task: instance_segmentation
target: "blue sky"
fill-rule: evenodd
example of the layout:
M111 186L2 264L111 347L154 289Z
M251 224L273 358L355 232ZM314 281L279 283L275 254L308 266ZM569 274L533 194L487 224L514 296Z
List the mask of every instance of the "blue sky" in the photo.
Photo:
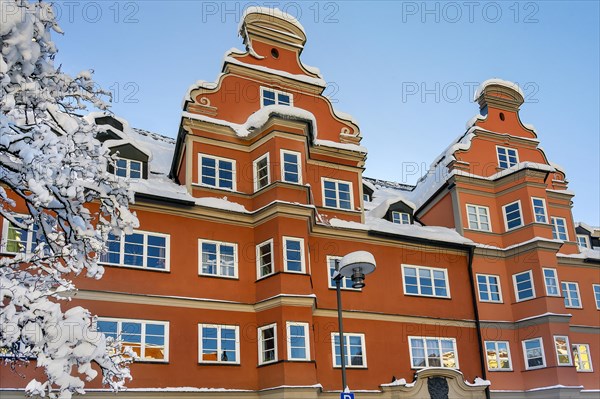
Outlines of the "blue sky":
M426 170L432 160L455 138L464 132L465 122L478 113L478 106L471 101L476 84L493 77L519 82L525 91L526 102L521 109L522 122L535 125L547 157L566 169L570 189L576 192L573 211L575 219L600 226L600 61L600 10L598 1L577 1L369 2L320 2L124 1L73 1L55 3L65 36L55 38L60 51L56 61L70 74L92 67L97 83L115 93L113 111L135 126L175 137L178 128L182 99L188 87L197 80L213 81L220 71L223 53L231 47L244 48L236 31L240 16L248 5L276 6L296 17L305 27L309 39L301 58L306 64L319 67L329 84L326 91L338 109L352 114L359 120L364 144L369 149L366 176L412 184Z

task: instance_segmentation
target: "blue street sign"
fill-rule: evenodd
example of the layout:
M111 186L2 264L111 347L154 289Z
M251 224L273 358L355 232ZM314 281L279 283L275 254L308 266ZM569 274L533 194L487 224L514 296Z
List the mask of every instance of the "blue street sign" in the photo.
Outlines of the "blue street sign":
M355 399L354 393L346 393L342 392L340 396L340 399Z

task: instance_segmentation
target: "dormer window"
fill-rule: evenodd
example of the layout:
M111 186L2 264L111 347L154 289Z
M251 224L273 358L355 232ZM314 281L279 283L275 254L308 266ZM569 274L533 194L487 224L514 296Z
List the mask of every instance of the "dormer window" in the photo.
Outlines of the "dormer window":
M402 224L407 224L405 225L411 224L410 217L408 213L396 211L392 211L391 215L392 217L392 221L393 223Z
M506 147L496 146L497 150L498 164L501 169L505 169L509 168L518 164L518 153L516 149Z
M292 94L278 90L261 87L261 106L276 105L280 105L293 106L293 98Z
M115 161L115 165L114 174L120 177L136 179L142 178L142 162L134 160L127 159L121 158L117 158Z

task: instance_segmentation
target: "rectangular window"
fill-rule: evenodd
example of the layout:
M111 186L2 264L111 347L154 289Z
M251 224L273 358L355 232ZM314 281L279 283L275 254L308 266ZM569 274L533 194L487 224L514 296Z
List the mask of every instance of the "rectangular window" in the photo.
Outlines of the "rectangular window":
M134 231L133 234L117 236L109 234L107 243L108 251L100 257L100 262L109 265L143 268L147 269L169 271L170 236L165 234L138 231Z
M568 338L567 336L554 336L554 341L557 359L558 366L572 366L571 350Z
M123 346L131 348L137 356L135 360L159 362L168 362L168 337L169 323L165 322L127 319L99 318L97 322L97 329L103 333L108 337L121 340Z
M336 288L336 283L333 277L335 273L335 268L336 260L341 260L341 257L333 256L327 256L328 271L329 279L329 288ZM346 277L341 279L341 289L344 289L360 291L360 289L352 288L353 282L351 277Z
M352 183L343 181L327 179L323 178L322 182L323 186L323 200L324 206L334 208L351 210L353 209L352 190Z
M488 207L473 205L467 205L468 224L470 229L485 231L491 231L489 216L489 211Z
M366 368L367 366L365 339L364 334L350 333L344 333L343 340L346 367L353 368ZM338 333L332 333L332 343L333 363L334 367L341 367L340 338Z
M545 283L546 293L549 296L561 296L559 291L557 274L556 269L550 268L543 268L544 279Z
M502 302L502 298L500 286L499 277L495 275L476 274L479 293L479 300L483 302Z
M200 257L199 262L199 274L202 275L237 278L238 273L237 244L233 243L222 242L203 240L198 240Z
M578 245L585 248L591 248L590 242L589 241L589 237L586 235L578 235L580 234L576 235Z
M236 185L235 180L236 173L234 160L200 154L200 183L203 185L229 190L235 190Z
M566 228L566 220L563 218L555 217L551 217L552 229L553 238L559 240L566 241L568 240L568 236Z
M509 342L505 341L486 341L485 344L487 362L487 366L489 371L512 371L512 366L509 346Z
M253 162L254 178L254 186L255 192L265 187L270 184L270 173L269 152L260 157Z
M437 367L458 368L458 360L456 346L456 340L452 338L420 337L415 337L409 336L410 355L412 368Z
M513 280L516 298L517 302L535 298L535 289L533 281L532 274L531 270L524 272L513 275Z
M410 216L409 214L404 212L392 211L392 222L398 224L404 224L406 225L411 224L410 221Z
M259 364L263 364L275 362L277 361L277 337L276 324L273 324L258 328L259 361Z
M566 308L580 308L582 307L580 299L578 284L574 282L563 282L561 283L564 300L564 304Z
M509 148L505 147L497 146L497 150L498 164L501 169L506 169L515 165L518 164L518 153L516 149Z
M19 253L33 253L39 242L37 238L37 225L31 225L26 229L22 229L12 224L6 219L4 219L2 235L2 252L14 254ZM15 218L18 222L22 223L24 219L20 216Z
M414 295L438 297L449 298L450 294L448 285L447 270L443 269L408 265L402 265L403 275L404 291L405 295Z
M294 360L305 361L310 360L309 328L308 323L292 322L286 322L287 332L288 356L288 360Z
M300 158L300 153L286 150L281 150L281 170L282 180L286 182L300 184L302 183L302 178Z
M542 223L547 223L546 208L545 200L541 198L537 198L533 197L532 199L532 203L534 212L534 218L535 222Z
M199 340L199 363L206 363L240 364L239 326L202 324L198 324Z
M597 309L599 309L600 311L600 285L594 284L593 287L594 296Z
M274 273L273 254L273 240L271 239L259 244L256 248L257 270L257 275L259 279L266 276L270 275Z
M506 229L507 231L518 227L522 226L523 224L521 213L520 201L517 201L506 205L502 207L503 209L505 221Z
M293 98L292 94L288 93L278 90L261 87L261 102L262 106L275 105L280 105L293 106Z
M285 271L290 272L305 273L304 250L304 240L300 238L283 237L284 251L284 259Z
M114 168L114 174L117 176L127 178L138 179L142 177L142 162L134 160L126 159L117 157L114 161L115 161Z
M525 360L526 370L533 369L542 368L546 366L545 356L543 346L543 341L541 337L540 338L536 338L522 341L523 351Z
M590 349L588 344L572 344L572 352L575 365L577 372L593 372L592 363L590 355Z

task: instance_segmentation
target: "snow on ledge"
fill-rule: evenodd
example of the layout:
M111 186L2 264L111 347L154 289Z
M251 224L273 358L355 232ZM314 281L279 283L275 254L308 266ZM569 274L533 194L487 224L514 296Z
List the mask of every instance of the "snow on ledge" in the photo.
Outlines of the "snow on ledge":
M274 69L263 66L245 63L235 58L226 55L223 60L223 63L228 63L245 67L259 71L275 75L305 83L325 88L327 84L324 79L305 75L298 74L294 74L284 71Z
M271 18L277 18L282 19L292 24L298 28L306 35L304 28L300 22L293 16L287 13L282 11L278 8L274 8L257 6L251 6L246 8L242 16L238 25L238 32L241 32L243 26L245 22L246 17L250 14L260 14L265 15Z
M477 101L487 86L494 85L492 84L504 86L511 89L517 91L525 99L525 95L519 85L513 82L497 78L493 78L485 81L478 87L475 93L473 100L475 102Z

